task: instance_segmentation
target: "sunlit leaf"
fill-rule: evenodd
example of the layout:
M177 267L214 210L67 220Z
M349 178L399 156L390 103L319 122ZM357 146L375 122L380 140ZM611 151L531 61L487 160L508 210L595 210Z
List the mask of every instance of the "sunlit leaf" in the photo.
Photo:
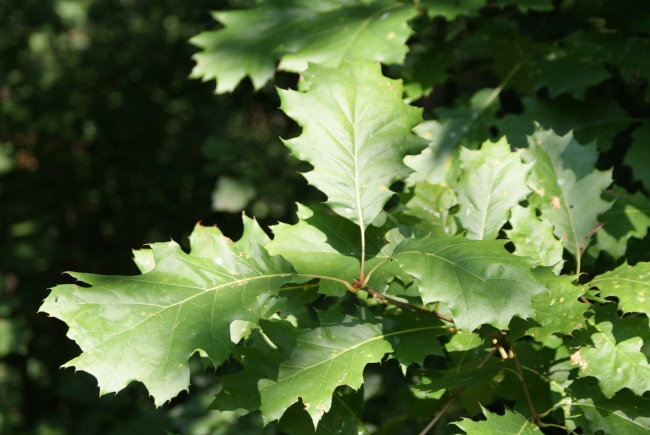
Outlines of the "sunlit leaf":
M601 199L602 192L612 183L611 171L601 171L594 169L597 158L595 145L587 146L579 145L569 133L563 137L558 136L551 131L539 131L529 138L529 146L524 153L524 159L535 163L528 182L535 192L528 200L542 212L542 218L553 224L555 236L563 242L565 248L577 258L579 270L581 256L589 243L593 234L599 227L598 216L610 208L613 204Z
M382 76L379 64L359 62L344 64L337 69L312 65L304 74L310 89L305 93L287 90L279 90L282 101L282 109L303 127L302 135L285 142L295 156L312 164L314 169L304 174L309 182L328 196L327 204L338 214L365 228L375 219L393 193L390 189L392 183L409 175L411 170L401 162L405 155L418 153L426 146L426 142L412 133L411 129L421 121L421 111L402 102L402 83Z
M463 330L472 330L482 324L489 324L504 330L514 315L525 318L533 314L531 296L544 292L544 286L536 280L532 273L529 260L508 253L503 247L504 241L473 241L460 236L445 238L406 239L396 247L392 257L398 262L406 272L418 279L420 293L424 303L441 302L445 303L451 311L456 325Z
M197 63L191 76L205 80L217 79L216 93L231 92L246 76L251 79L256 90L262 87L274 76L278 60L280 69L296 72L304 72L309 62L336 68L343 61L361 60L378 61L389 64L402 62L408 49L405 43L412 31L407 22L419 12L412 4L383 0L370 2L358 0L349 1L337 0L320 1L302 0L283 0L266 3L255 9L214 12L213 17L225 27L215 31L204 31L190 40L203 50L193 56Z
M192 253L186 255L175 242L151 244L156 267L141 276L105 276L77 273L71 275L89 286L63 285L55 287L42 306L41 310L66 322L69 328L68 336L76 341L84 353L64 365L88 372L97 378L101 393L117 392L133 381L142 381L159 406L189 386L188 358L198 350L204 351L216 367L229 356L233 346L229 325L236 320L256 323L264 314L272 296L294 271L281 257L270 257L260 244L266 242L263 231L252 221L246 218L244 235L236 244L225 237L214 227L196 227L191 239Z
M510 210L511 214L509 221L513 229L505 230L506 235L513 243L515 247L514 255L529 257L538 261L540 266L549 266L554 267L554 272L559 273L562 268L563 262L562 258L563 250L563 245L561 241L555 238L553 234L553 226L550 222L538 219L535 212L534 208L528 207L515 206Z
M461 177L458 185L453 188L458 196L459 209L457 217L465 229L467 238L477 240L487 240L494 239L498 236L500 229L508 220L509 210L528 196L530 190L526 185L526 179L533 165L521 163L521 152L512 152L507 142L503 139L497 143L485 142L480 150L474 151L462 148L460 154Z
M585 345L571 355L571 363L579 367L580 376L592 376L598 379L599 386L606 398L612 398L614 394L624 388L628 388L639 396L650 390L650 366L645 355L641 350L643 343L642 334L648 336L648 318L619 318L613 309L605 309L600 311L605 315L595 317L597 321L591 324L590 333L591 345Z
M605 297L615 296L619 301L619 307L624 312L633 312L644 313L650 315L650 263L638 263L632 266L624 264L614 270L595 277L589 284L600 288L600 296Z
M543 434L538 426L525 417L518 413L506 409L504 415L500 415L493 413L482 407L486 420L476 422L465 418L461 421L451 423L462 429L468 434L497 435L508 435Z

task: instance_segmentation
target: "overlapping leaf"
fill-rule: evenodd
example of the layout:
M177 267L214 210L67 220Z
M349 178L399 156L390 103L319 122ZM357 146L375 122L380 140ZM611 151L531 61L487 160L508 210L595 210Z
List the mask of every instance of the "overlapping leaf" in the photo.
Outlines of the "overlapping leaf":
M618 298L619 302L619 308L624 312L633 312L644 313L650 315L650 263L644 262L632 266L624 264L614 270L598 276L593 279L590 284L600 289L600 296L605 297L614 296Z
M630 148L627 152L624 160L625 164L631 168L636 179L642 181L647 190L650 190L650 174L645 163L650 161L650 122L646 122L641 127L634 131L633 136L633 142Z
M459 16L473 16L477 15L480 8L484 6L486 2L485 0L421 0L420 3L422 6L427 8L427 12L430 17L434 17L441 16L448 20L453 20Z
M551 131L539 131L529 138L529 146L524 153L524 159L535 163L528 182L535 192L528 200L542 212L542 217L553 224L556 237L563 241L564 247L577 258L579 271L580 258L588 245L593 234L599 227L598 216L610 208L612 204L601 199L602 192L612 183L611 171L600 171L595 169L597 154L594 146L580 146L569 133L561 138Z
M602 310L606 314L601 317L597 316L590 330L590 337L593 344L584 346L578 351L571 355L571 362L579 367L580 376L592 376L597 378L601 390L606 398L612 398L614 394L624 388L628 388L639 396L650 390L650 366L645 355L641 350L643 343L643 336L648 337L648 318L627 318L619 319L613 308Z
M538 261L540 266L547 266L554 267L554 271L558 274L561 269L563 264L562 258L563 250L563 245L561 241L555 238L553 234L553 226L550 222L538 219L535 212L534 208L528 207L515 206L510 210L511 214L509 221L512 228L504 231L515 247L514 255L529 257Z
M458 177L459 166L458 157L461 146L474 150L491 137L490 127L493 121L493 116L498 107L497 92L492 89L482 89L473 95L468 103L459 103L457 107L451 108L441 108L437 110L440 120L425 121L415 129L416 133L432 143L421 154L414 156L407 156L404 160L408 166L415 171L409 178L409 182L413 183L424 180L432 184L446 184L453 185Z
M454 189L458 197L459 209L457 217L467 232L465 237L476 240L488 240L497 238L500 228L507 222L510 210L529 195L530 190L526 185L526 179L533 165L521 163L521 152L513 152L504 138L500 142L485 142L480 150L474 151L462 148L460 154L460 162L462 173L460 181Z
M603 434L646 435L650 429L650 415L647 411L650 407L650 399L643 397L636 396L631 392L624 390L609 399L605 398L596 385L581 380L573 383L570 391L571 397L562 402L567 420L575 421L578 426L582 427L584 433L596 433L601 430Z
M493 413L482 407L486 420L477 422L467 419L461 421L452 423L469 434L496 435L508 435L543 434L537 425L518 413L506 409L503 416Z
M188 358L198 350L204 351L215 366L219 365L229 356L233 346L229 327L234 320L256 322L264 315L272 296L294 271L281 257L270 257L261 245L268 241L262 230L252 221L246 218L244 236L234 244L215 228L197 226L191 237L192 254L185 254L175 242L151 244L155 266L151 271L139 276L105 276L77 273L71 275L89 286L63 285L55 287L42 306L41 310L66 322L70 328L68 336L76 341L84 353L66 364L90 373L98 379L101 393L117 392L132 381L142 381L159 406L189 386Z
M627 250L628 241L632 238L642 239L647 235L650 224L650 200L640 192L633 195L620 188L615 187L605 192L605 198L614 200L612 207L600 216L599 220L603 223L602 228L597 232L595 241L587 251L588 255L596 258L602 250L615 258L624 257Z
M399 263L404 270L418 280L421 297L426 304L433 302L444 302L452 312L455 323L461 330L472 330L482 324L489 324L504 330L514 315L525 318L533 314L531 297L544 291L544 285L537 281L531 271L531 264L528 259L512 255L505 250L503 241L473 241L460 236L446 238L406 239L395 248L392 258Z
M393 182L406 177L411 171L402 161L405 155L418 153L426 146L426 142L412 133L411 129L421 121L421 111L402 102L402 83L382 76L379 64L362 62L344 64L337 69L313 65L304 73L309 89L306 93L280 89L283 110L303 127L303 135L285 142L295 156L312 164L315 168L304 175L308 181L328 196L327 204L338 214L365 228L374 220L392 194L390 187Z
M308 0L282 0L267 3L256 9L215 12L213 17L224 25L224 29L204 32L192 38L191 42L203 50L194 56L197 63L192 73L192 77L200 77L204 80L217 79L217 93L231 92L246 75L251 79L255 88L259 89L274 76L278 59L280 62L279 69L302 73L309 61L336 68L344 60L371 60L386 63L401 63L409 48L404 44L413 31L406 22L419 13L412 4L382 0L370 2L358 0L347 1L343 0L314 1Z
M265 423L279 419L288 408L300 399L316 427L325 412L330 409L334 390L341 385L348 385L355 389L359 388L363 381L363 370L366 364L380 361L385 354L392 351L392 346L384 337L381 324L368 319L361 320L356 318L339 316L334 314L321 313L322 326L314 329L299 329L284 321L261 321L260 325L265 334L278 349L273 347L258 334L248 346L239 349L236 355L244 363L244 372L223 378L223 389L216 397L213 406L221 410L243 408L251 411L260 409Z
M417 217L431 225L438 226L442 228L446 234L453 235L457 233L457 225L454 217L451 213L451 209L457 205L457 198L453 191L450 187L441 184L433 185L425 181L415 184L414 194L413 198L406 204L407 209L404 214Z
M532 301L534 312L530 322L524 322L525 334L529 335L538 341L544 343L552 333L569 334L574 330L584 327L586 321L584 314L589 305L579 302L578 298L584 294L585 288L574 284L574 277L566 275L556 276L547 268L538 268L534 270L535 276L548 288L545 293L533 296ZM514 334L518 332L519 327L517 323L511 326Z

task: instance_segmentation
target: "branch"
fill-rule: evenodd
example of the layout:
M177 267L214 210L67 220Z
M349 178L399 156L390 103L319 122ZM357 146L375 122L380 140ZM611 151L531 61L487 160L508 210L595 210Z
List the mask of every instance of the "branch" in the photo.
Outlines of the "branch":
M455 391L447 402L442 408L419 434L420 435L426 435L441 418L451 405L456 398L463 392L466 387L461 387ZM496 345L484 358L481 362L476 368L482 368L497 351Z
M518 372L520 377L524 393L533 419L539 425L542 423L539 415L535 409L526 384L521 365L518 358L517 354L514 350L514 343L511 344L512 355Z

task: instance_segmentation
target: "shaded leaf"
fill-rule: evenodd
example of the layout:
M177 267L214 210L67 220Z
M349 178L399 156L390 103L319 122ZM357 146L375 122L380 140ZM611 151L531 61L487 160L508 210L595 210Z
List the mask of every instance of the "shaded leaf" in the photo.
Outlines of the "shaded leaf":
M431 18L441 16L450 21L453 20L459 16L473 16L477 15L480 8L484 6L486 2L485 0L422 0L419 2L423 7L427 8L427 13Z
M411 129L421 121L421 111L402 102L402 83L382 77L379 64L360 63L344 63L340 69L326 68L312 65L304 74L310 89L305 93L286 90L279 90L282 101L282 109L303 127L303 135L284 142L297 157L315 166L313 170L304 174L308 181L328 196L327 204L338 214L365 228L375 219L392 193L389 188L392 183L407 176L412 171L401 162L405 155L419 153L426 145L425 141L411 133Z
M599 287L601 297L606 297L615 296L619 301L619 307L624 313L633 312L644 313L650 315L650 263L638 263L633 266L623 264L614 270L595 277L589 285Z
M583 380L577 380L570 388L570 399L563 401L563 405L567 420L575 421L576 425L582 427L584 433L594 433L601 431L606 434L646 435L650 427L650 415L648 411L650 407L650 399L637 396L626 390L621 391L609 399L605 398L597 386Z
M442 228L446 234L453 235L457 233L457 226L454 218L450 210L457 205L457 198L452 189L447 186L439 184L433 185L425 181L422 181L415 184L414 195L406 204L407 209L404 214L417 217L430 224L438 226Z
M528 180L535 193L528 200L542 212L542 218L552 223L556 237L562 241L565 248L576 257L579 271L580 267L580 258L588 245L594 232L599 228L598 216L609 209L613 203L601 200L601 194L612 182L611 171L601 171L594 169L597 158L595 145L581 146L573 138L571 134L561 137L550 131L539 131L529 138L529 147L524 152L524 160L536 162Z
M639 192L633 195L628 193L623 189L614 186L611 190L605 192L605 198L614 200L612 207L600 216L599 220L604 224L596 234L595 242L588 249L587 254L596 258L601 251L608 253L614 258L624 257L627 250L628 241L632 238L642 239L647 235L650 224L650 202L646 196Z
M635 178L641 181L646 189L646 190L650 190L650 171L647 170L647 162L650 161L650 122L646 122L641 127L634 131L632 135L633 139L632 145L625 155L624 163L632 169Z
M423 367L425 358L430 355L434 355L444 357L445 352L437 336L444 336L449 328L438 319L433 317L405 310L397 315L386 314L385 317L393 321L394 325L386 335L397 338L393 345L394 349L392 356L398 360L402 365L408 365L416 363Z
M347 316L343 317L335 313L319 313L323 322L322 326L314 329L299 329L284 321L262 320L260 325L265 334L277 348L273 347L257 333L249 345L238 349L235 354L243 363L244 369L242 373L222 378L223 389L216 397L212 407L222 410L242 408L250 411L260 409L265 423L281 418L284 412L300 398L315 426L331 406L333 390L344 384L358 390L363 381L363 370L366 364L380 361L385 354L392 351L390 343L384 339L382 325L367 318L362 320Z
M490 381L501 372L502 368L498 366L488 366L479 368L461 368L442 371L428 371L423 377L417 387L419 390L435 392L441 390L453 390L475 384L482 381Z
M520 414L506 409L503 416L491 412L481 406L486 419L485 421L480 421L476 422L465 418L461 421L452 423L460 428L470 435L476 434L487 435L505 435L510 434L514 435L535 434L542 434L538 426Z
M387 63L401 63L408 49L405 43L413 31L406 22L419 13L413 5L389 1L337 1L284 0L266 3L255 9L214 12L213 17L225 27L215 31L203 32L191 39L191 43L203 49L194 56L196 63L191 76L205 80L217 79L216 93L232 92L242 79L248 76L257 90L274 76L277 64L280 60L279 69L300 73L307 68L308 61L331 67L338 67L342 61L371 60Z
M294 269L280 257L272 257L259 245L266 242L264 232L251 219L244 219L244 235L236 244L223 236L216 227L196 227L190 239L192 251L188 256L175 242L151 244L156 268L139 276L105 276L77 273L70 274L92 287L61 285L54 288L40 310L67 322L69 329L68 336L77 342L84 353L64 365L90 373L98 379L101 394L119 391L132 381L142 381L159 406L189 386L188 358L198 350L204 351L215 366L221 364L229 356L233 346L230 333L231 322L238 320L256 323L263 315L280 286L289 280Z
M500 228L507 222L510 209L528 196L530 190L526 185L526 179L533 165L521 163L521 152L513 152L506 141L503 139L497 143L485 142L480 150L474 151L462 148L460 154L461 179L454 189L458 196L459 210L457 214L458 219L467 231L466 237L475 240L487 240L494 239L498 236Z
M544 266L553 267L554 272L558 273L561 271L563 263L562 257L563 251L563 246L562 242L554 237L553 232L553 226L550 222L538 219L534 209L530 207L525 208L517 205L510 210L511 216L509 221L512 227L510 230L505 230L506 235L513 243L515 247L514 255L517 255L531 258L538 261L540 266Z
M514 315L525 318L533 314L531 296L544 292L544 286L535 279L530 269L530 262L526 259L512 255L503 248L504 241L474 241L458 236L440 239L406 239L397 246L392 256L406 272L418 279L420 293L425 304L439 301L445 303L451 311L456 325L463 330L472 330L482 324L489 324L504 330Z
M421 180L425 180L432 184L455 184L459 169L458 156L461 146L470 149L476 149L481 144L492 136L490 128L493 122L493 117L498 107L498 93L491 89L482 89L473 95L468 103L458 103L457 107L451 108L440 108L436 110L440 120L425 121L414 130L420 136L430 141L430 145L419 155L405 157L404 162L415 171L407 180L412 184Z

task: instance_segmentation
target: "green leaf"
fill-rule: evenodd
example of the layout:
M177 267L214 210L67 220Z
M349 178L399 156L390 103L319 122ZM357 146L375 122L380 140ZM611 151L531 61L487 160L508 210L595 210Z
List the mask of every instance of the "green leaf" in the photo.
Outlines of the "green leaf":
M590 335L592 345L585 345L570 356L572 364L579 366L579 373L580 377L591 376L596 377L604 395L608 398L612 398L614 394L624 388L628 388L639 396L650 390L650 366L645 355L640 351L643 344L642 334L648 335L648 318L626 318L620 319L617 315L615 309L608 308L600 311L596 317L596 322L591 322Z
M275 237L266 247L271 255L281 255L290 262L299 274L308 275L321 279L320 292L327 295L342 296L347 290L340 280L350 283L360 275L361 238L358 226L346 219L316 207L311 208L298 204L298 223L291 225L281 223L272 227ZM371 226L366 230L365 239L366 243L365 254L368 259L366 264L369 269L387 258L387 253L382 251L387 249L383 229ZM375 286L380 279L385 283L386 275L395 271L388 268L379 273L369 284Z
M541 210L542 218L553 224L555 236L563 242L565 248L577 258L577 272L580 272L580 259L590 241L592 235L599 227L598 216L609 209L613 203L602 200L600 195L612 182L611 171L599 171L594 168L598 156L594 145L588 146L579 145L573 138L571 134L561 137L550 131L539 131L529 138L529 146L524 152L524 160L536 163L529 178L529 184L535 193L529 199L530 203Z
M625 155L624 164L628 166L632 169L635 178L641 181L647 190L650 190L650 171L647 170L647 162L650 161L650 122L646 122L632 134L633 140L632 145Z
M461 421L452 423L460 428L470 435L478 434L485 435L505 435L510 434L514 435L535 434L542 434L538 426L520 414L506 409L503 416L490 412L481 406L486 419L485 421L481 421L475 422L465 418Z
M592 30L589 32L577 31L564 38L561 45L553 45L533 56L531 60L531 72L537 82L539 88L548 87L551 98L567 93L576 98L584 98L586 90L590 87L599 83L613 75L605 67L604 63L607 56L598 40L599 36L597 31Z
M419 2L423 7L427 8L427 14L432 18L438 16L442 16L447 20L451 21L460 16L473 16L477 15L480 8L484 6L486 2L485 0L422 0Z
M457 205L457 198L452 189L444 185L433 185L424 180L415 185L414 194L413 198L408 201L406 205L407 209L404 214L417 217L430 224L441 227L446 234L453 235L457 233L457 226L454 217L451 213L450 210Z
M440 120L425 121L414 130L419 135L432 143L419 155L405 157L404 162L415 171L408 179L409 184L424 180L432 184L455 184L459 170L458 156L461 146L470 149L475 149L491 137L490 127L494 121L493 117L498 107L498 92L492 89L482 89L474 94L469 102L459 102L455 108L441 108L436 110Z
M600 288L600 296L605 297L616 296L619 301L619 308L625 313L631 312L644 313L650 315L650 263L639 263L633 266L623 264L614 270L595 277L589 285Z
M272 296L288 280L293 271L290 265L280 257L270 257L261 245L266 237L261 229L251 219L244 219L244 235L236 244L226 238L214 227L196 227L190 239L192 254L185 254L175 242L151 244L156 268L139 276L106 276L77 273L71 275L91 286L63 285L55 287L42 305L41 310L66 322L69 328L68 336L76 341L84 353L64 365L90 373L98 379L101 394L118 391L134 380L141 381L155 400L156 405L161 405L189 386L188 358L198 350L204 351L215 366L227 359L232 349L230 326L232 321L248 321L256 323L264 314Z
M397 359L402 365L408 365L416 363L423 367L425 358L430 355L434 355L444 357L445 353L443 348L437 336L444 336L449 327L436 318L409 311L405 311L397 315L386 314L385 317L393 321L395 326L386 334L398 338L393 346L394 348L393 357Z
M648 411L650 407L650 399L643 397L636 396L631 392L624 390L616 394L610 399L605 398L597 386L583 380L579 380L573 383L569 391L571 398L562 401L567 420L573 420L583 429L583 433L595 433L600 431L604 434L647 435L650 425L650 415Z
M313 170L304 174L308 181L328 196L327 204L338 214L365 228L377 217L391 194L390 184L409 175L411 170L401 162L405 155L419 153L426 145L425 141L411 133L411 129L421 121L421 111L404 103L402 99L402 86L400 82L388 79L381 75L380 65L373 63L344 63L339 69L321 67L314 64L303 74L310 89L305 93L287 90L279 90L283 110L303 127L303 135L284 142L297 157L315 166Z
M589 304L579 302L578 298L584 294L585 288L574 284L574 277L565 275L556 276L548 268L535 268L534 273L538 280L546 285L547 292L532 297L532 305L535 313L528 322L523 322L527 327L525 334L529 335L539 342L544 343L552 333L570 334L573 330L583 328L586 320L584 312L588 309ZM511 325L514 335L517 327Z
M281 223L273 227L274 239L265 246L271 255L281 255L291 263L296 271L301 274L314 276L339 278L349 282L358 277L360 266L360 239L359 228L348 220L338 216L332 216L323 211L316 208L311 209L299 203L297 213L300 220L294 225ZM325 294L333 294L343 295L347 291L340 282L323 280L320 285Z
M256 9L215 12L212 16L225 26L220 30L204 32L191 39L191 43L203 49L194 56L196 63L191 76L205 80L217 79L216 93L224 93L234 90L238 83L247 76L251 79L255 88L259 89L275 75L276 62L280 60L279 69L295 72L302 72L310 62L336 68L343 61L361 60L376 61L388 64L402 63L408 50L406 41L413 32L406 22L419 13L413 5L390 1L332 0L315 2L310 0L281 0L267 3Z
M525 12L530 10L549 11L553 9L553 4L552 0L497 0L496 4L504 6L507 5L512 5L517 7L521 10Z
M265 334L277 348L271 346L260 334L256 334L249 345L238 349L235 354L243 363L244 369L241 373L223 378L223 389L217 396L212 406L217 409L226 410L241 408L249 410L261 410L265 424L280 418L284 412L300 398L315 426L331 406L333 390L344 384L358 390L363 381L363 370L366 364L380 361L385 354L392 351L391 345L384 337L381 324L367 318L362 320L347 316L342 317L336 313L320 313L323 326L313 329L299 329L284 321L262 320L260 325Z
M604 151L611 149L615 136L627 128L631 122L629 115L615 102L604 103L600 100L577 100L567 95L563 95L554 100L547 101L527 96L522 97L523 112L517 115L509 114L496 122L501 132L507 136L509 142L513 147L522 148L527 146L527 136L533 134L537 123L547 130L552 130L562 136L572 131L576 140L583 145L595 141L599 150Z
M475 384L482 381L490 381L501 372L502 367L498 366L487 366L479 368L456 368L449 370L439 371L429 371L423 376L417 388L418 390L434 392L441 390L453 390Z
M650 224L650 202L646 196L639 192L633 195L629 194L623 189L614 186L611 190L605 191L605 198L614 200L612 207L600 216L599 220L603 223L602 228L597 232L595 241L588 250L587 254L593 257L598 257L598 253L603 251L609 254L614 258L621 258L625 256L630 238L642 239L647 235Z
M475 240L487 240L494 239L498 236L500 228L507 222L509 210L528 196L530 190L526 185L526 179L533 165L521 163L521 152L513 152L506 141L503 139L497 143L485 142L480 150L474 152L462 147L460 154L461 179L454 189L458 196L459 208L457 215L458 219L467 231L466 237Z
M530 270L530 262L526 259L508 253L503 247L504 241L473 241L460 236L446 238L406 239L395 248L392 258L396 260L404 270L419 281L419 290L424 303L443 302L449 307L456 325L462 330L472 330L482 324L489 324L504 330L514 315L525 318L533 314L531 296L544 292L544 286L537 281Z
M562 257L563 251L563 246L562 242L554 237L553 232L553 226L550 222L538 219L536 214L534 208L530 207L525 208L517 205L510 210L511 216L509 221L512 227L510 230L505 230L506 235L513 243L515 247L514 255L529 257L539 262L540 266L545 266L554 267L554 272L558 273L561 271L563 263Z

